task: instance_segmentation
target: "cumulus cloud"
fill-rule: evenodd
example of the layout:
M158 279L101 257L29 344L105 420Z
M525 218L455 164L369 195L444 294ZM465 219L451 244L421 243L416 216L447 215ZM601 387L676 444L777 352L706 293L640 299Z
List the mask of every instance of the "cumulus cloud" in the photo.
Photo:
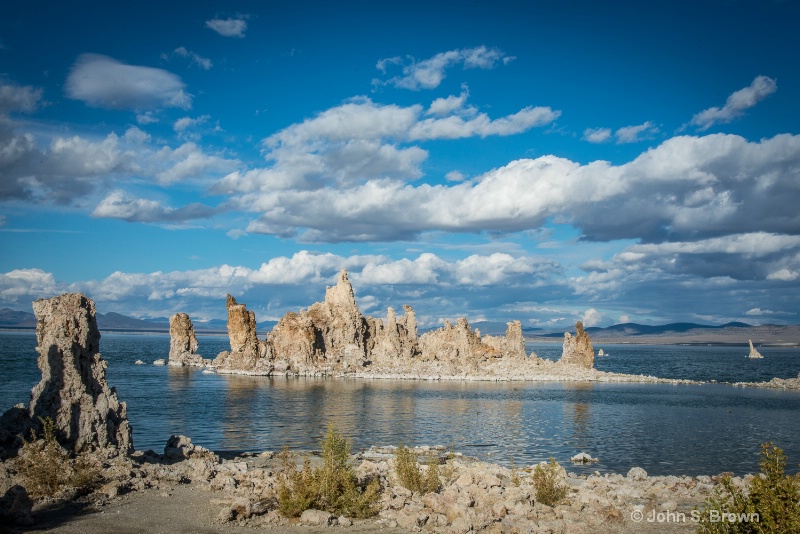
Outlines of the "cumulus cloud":
M205 153L199 146L192 142L187 142L177 148L164 147L152 154L151 163L154 167L155 176L158 182L163 185L168 185L189 179L199 183L206 183L235 168L239 165L239 161Z
M232 195L231 205L260 214L248 227L249 232L294 236L307 241L387 240L410 239L425 231L474 232L518 232L537 228L552 216L576 226L588 240L638 239L648 242L691 240L761 231L780 234L794 234L800 226L800 215L796 209L800 194L800 136L783 135L753 143L737 136L717 134L706 137L674 137L626 164L616 165L601 161L582 164L553 156L518 160L465 182L444 185L410 184L400 178L414 177L406 171L392 179L358 176L336 188L325 186L331 180L312 182L305 178L324 175L328 164L318 155L291 150L293 169L289 165L228 175L216 187ZM277 150L299 140L317 143L320 137L290 129L273 138ZM385 123L364 121L364 128L392 128ZM306 123L302 127L314 131L323 127Z
M374 181L370 191L377 193L397 182L412 181L422 177L421 164L428 158L428 152L421 147L408 144L429 140L498 135L511 135L552 121L560 113L549 108L526 108L509 116L493 119L482 113L465 112L462 105L449 107L452 114L427 118L423 106L379 105L364 96L322 112L316 116L283 129L264 140L265 158L273 164L267 168L234 173L224 178L215 188L216 192L224 194L267 192L314 191L331 184L348 187Z
M741 116L746 110L751 108L777 90L777 84L775 80L766 76L757 76L750 85L731 94L723 107L712 107L698 113L691 120L692 125L697 126L699 130L703 131L718 123L728 123Z
M191 108L192 98L185 90L185 85L179 77L167 71L152 67L128 65L110 57L96 54L82 54L71 69L66 82L66 92L68 97L82 101L90 106L95 107L141 111L165 107Z
M409 63L404 65L405 61L401 58L396 57L379 60L375 67L384 74L391 65L402 65L402 75L393 77L385 81L374 80L374 84L392 85L399 88L414 90L437 88L445 78L447 69L460 65L465 69L477 68L484 69L490 69L501 62L505 65L511 58L498 49L481 46L473 48L452 50L439 53L428 59L419 61L409 58Z
M40 269L16 269L5 273L0 273L0 301L9 302L9 303L28 300L32 300L43 297L50 297L54 294L58 293L62 288L56 281L53 275Z
M604 314L593 308L588 308L590 309L585 310L581 317L581 321L585 327L589 327L596 326L602 322L604 318Z
M125 220L129 222L185 222L189 220L211 217L216 211L214 208L197 203L190 204L179 208L173 208L164 206L158 201L132 197L120 190L111 193L102 200L92 212L92 217L103 218L112 218Z
M237 18L217 19L212 19L205 22L205 26L210 29L225 37L231 37L244 38L247 27L247 21L242 17Z

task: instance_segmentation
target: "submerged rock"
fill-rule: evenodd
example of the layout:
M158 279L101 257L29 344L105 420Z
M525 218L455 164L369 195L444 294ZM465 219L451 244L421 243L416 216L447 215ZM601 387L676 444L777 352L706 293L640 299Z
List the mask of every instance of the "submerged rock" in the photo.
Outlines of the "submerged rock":
M576 324L576 335L573 337L569 332L565 332L562 353L559 362L569 364L589 369L593 368L594 362L594 352L589 335L585 332L582 322L578 321Z

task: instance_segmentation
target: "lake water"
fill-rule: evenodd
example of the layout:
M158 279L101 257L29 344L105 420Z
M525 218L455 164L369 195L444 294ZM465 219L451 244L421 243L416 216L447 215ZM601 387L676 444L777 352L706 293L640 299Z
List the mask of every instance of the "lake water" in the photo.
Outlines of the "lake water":
M352 440L355 449L376 445L452 444L461 453L504 464L527 465L553 457L574 472L624 472L639 465L652 474L716 474L727 470L740 474L757 471L759 443L771 440L787 452L790 472L798 472L800 453L800 392L742 388L721 384L685 385L583 383L464 382L291 378L203 374L199 369L149 366L154 359L168 357L169 335L102 334L101 353L108 362L107 379L127 404L136 448L161 451L170 433L189 435L197 444L219 451L279 450L285 445L303 449L316 448L330 421ZM745 347L597 345L610 355L596 360L599 370L718 381L761 381L773 377L794 378L800 370L800 349L761 348L764 360L747 360ZM0 332L0 364L4 372L0 389L0 410L29 400L30 389L41 377L36 365L35 336L30 332ZM226 336L200 336L200 352L209 357L229 347ZM601 460L589 466L572 466L568 459L582 450ZM540 357L559 358L561 344L531 345ZM134 365L136 359L147 361L149 365Z

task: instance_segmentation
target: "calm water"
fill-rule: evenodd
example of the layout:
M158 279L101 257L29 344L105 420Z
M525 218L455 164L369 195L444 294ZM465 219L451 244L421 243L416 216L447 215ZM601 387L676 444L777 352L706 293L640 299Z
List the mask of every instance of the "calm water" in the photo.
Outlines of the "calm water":
M360 448L375 445L453 444L460 452L501 463L524 465L554 457L564 465L575 453L584 451L602 460L588 467L567 465L571 471L626 472L631 466L642 466L651 474L715 474L723 471L750 472L757 470L759 444L770 439L787 451L790 471L796 472L800 457L800 393L735 387L719 384L696 385L430 382L336 379L274 378L203 374L198 370L133 364L137 358L148 362L168 356L169 336L104 334L101 341L102 356L108 361L107 379L128 407L136 448L161 450L170 433L188 434L194 442L216 450L245 451L276 450L286 446L315 449L330 420ZM745 360L746 348L663 346L601 345L610 356L596 359L598 369L679 378L726 381L748 381L797 376L800 366L800 349L763 348L764 361ZM33 333L0 333L0 364L4 370L0 393L0 407L28 401L30 389L41 377L36 365L35 340ZM226 336L200 337L200 352L209 357L228 347ZM560 344L531 346L542 357L559 358Z

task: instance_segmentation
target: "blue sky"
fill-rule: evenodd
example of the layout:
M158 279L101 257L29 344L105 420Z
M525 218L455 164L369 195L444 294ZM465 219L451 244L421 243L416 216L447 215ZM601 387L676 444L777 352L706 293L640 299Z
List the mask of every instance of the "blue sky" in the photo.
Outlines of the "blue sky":
M363 312L383 317L387 306L413 305L424 327L464 315L471 320L520 320L528 327L563 328L579 320L599 327L627 321L654 324L676 321L798 324L800 273L800 61L800 4L793 2L703 0L696 2L170 2L121 6L96 2L8 2L0 9L0 306L29 311L32 299L81 290L96 300L99 311L154 318L185 310L196 320L224 317L225 294L230 293L268 320L321 299L340 268L348 268Z

